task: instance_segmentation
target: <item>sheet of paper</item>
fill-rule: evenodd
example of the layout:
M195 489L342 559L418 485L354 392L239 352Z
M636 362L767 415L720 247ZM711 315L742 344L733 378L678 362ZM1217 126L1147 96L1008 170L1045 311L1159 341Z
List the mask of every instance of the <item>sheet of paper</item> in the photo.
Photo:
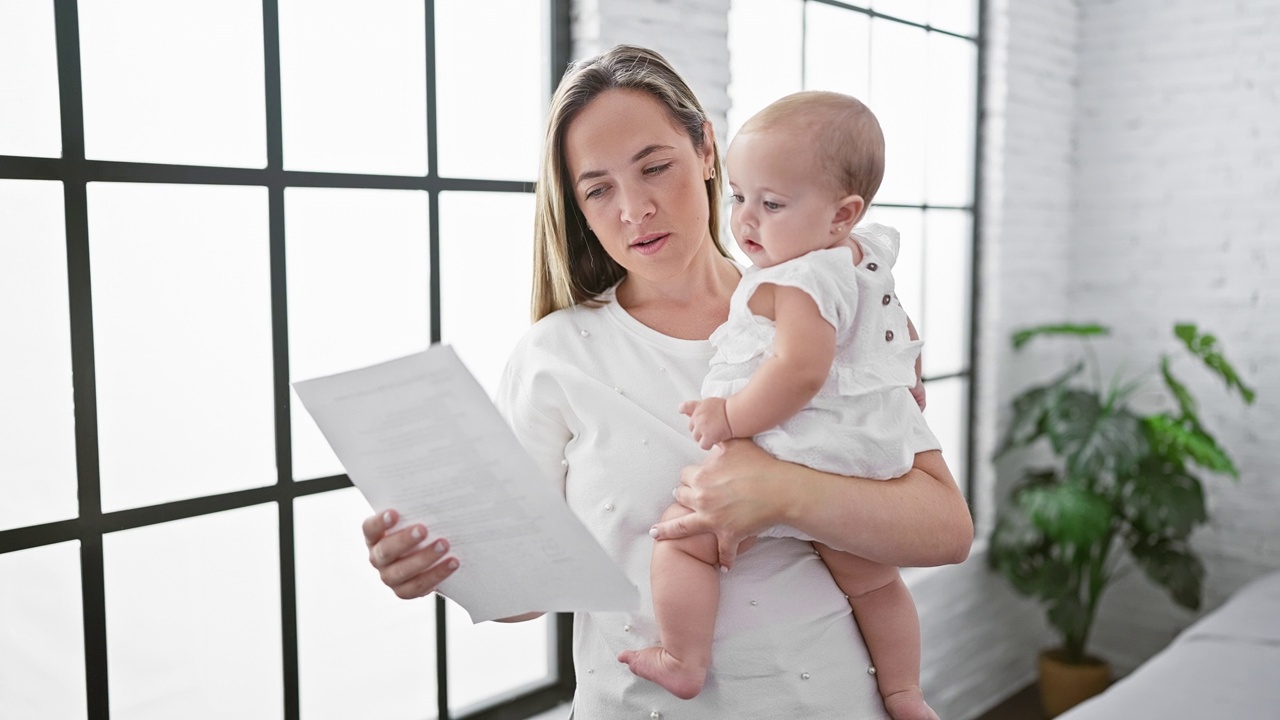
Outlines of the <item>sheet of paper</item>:
M638 590L568 508L552 481L537 474L531 460L481 387L448 345L432 345L427 351L357 370L295 383L294 387L354 483L377 512L394 507L401 515L401 525L422 522L433 536L447 537L462 565L439 589L467 610L474 623L534 611L634 610L639 604Z

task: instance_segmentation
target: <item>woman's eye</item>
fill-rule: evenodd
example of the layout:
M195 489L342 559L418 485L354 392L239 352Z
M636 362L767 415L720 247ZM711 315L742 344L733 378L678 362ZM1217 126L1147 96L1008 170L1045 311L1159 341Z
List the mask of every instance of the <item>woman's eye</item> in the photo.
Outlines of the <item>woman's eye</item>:
M654 175L662 173L671 167L673 163L667 163L662 165L645 168L644 173L648 175Z
M588 199L593 199L602 195L604 191L604 187L594 187L585 193L584 198L590 200Z

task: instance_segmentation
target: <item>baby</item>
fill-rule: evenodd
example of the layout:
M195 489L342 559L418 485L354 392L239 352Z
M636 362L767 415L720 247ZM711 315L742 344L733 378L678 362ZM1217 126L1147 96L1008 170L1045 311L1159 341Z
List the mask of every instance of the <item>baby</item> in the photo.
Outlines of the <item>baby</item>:
M704 450L731 438L750 438L775 457L841 475L882 480L900 477L912 467L915 453L939 448L913 396L920 342L911 339L909 320L895 297L891 268L898 254L898 234L878 224L854 230L882 182L885 146L879 124L868 108L853 97L827 92L800 92L779 100L749 119L732 142L725 159L733 198L731 226L738 245L753 262L731 298L729 319L710 336L716 351L699 399L682 404L694 438ZM706 680L719 597L718 552L713 534L656 542L651 567L653 597L662 646L619 654L632 671L684 699L698 695ZM867 646L886 709L893 720L938 720L919 687L920 635L914 604L896 569L813 542L814 547L847 597ZM762 537L814 538L783 526L762 533ZM691 511L675 504L664 513L664 521Z

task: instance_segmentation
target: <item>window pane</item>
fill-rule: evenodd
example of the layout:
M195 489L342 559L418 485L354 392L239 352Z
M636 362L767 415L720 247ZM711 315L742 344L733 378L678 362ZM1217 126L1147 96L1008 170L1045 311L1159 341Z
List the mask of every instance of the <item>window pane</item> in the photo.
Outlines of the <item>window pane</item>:
M426 349L430 340L427 194L417 191L354 190L288 188L286 194L287 275L291 382L303 380L380 362ZM295 393L292 397L293 478L300 479L337 475L345 472Z
M728 20L731 78L728 90L731 104L728 114L729 136L720 139L721 148L726 148L732 137L746 120L771 102L783 96L803 89L803 54L804 12L801 0L732 0Z
M977 33L977 3L973 0L930 0L929 21L932 26L953 32L972 36Z
M929 426L939 441L948 467L962 490L967 488L966 468L967 464L968 408L969 381L967 377L957 377L925 383L927 404L924 413Z
M538 168L549 65L549 51L545 24L548 13L544 1L520 0L495 0L487 2L450 1L436 2L435 49L437 79L439 175L446 177L535 180Z
M873 19L871 24L872 52L871 75L871 100L868 104L879 120L886 142L886 161L885 176L876 200L883 203L924 204L924 164L928 106L925 100L927 59L925 37L927 31L890 21Z
M554 680L550 658L550 627L554 615L547 615L532 621L511 624L490 622L473 624L465 610L449 600L446 615L449 662L449 704L451 712L461 715L464 710L538 683Z
M865 102L869 101L870 65L870 21L868 15L814 2L806 2L805 7L805 89L829 90L851 95Z
M452 346L491 397L495 394L498 381L511 351L530 325L533 196L529 194L446 192L440 196L441 248L441 338Z
M107 511L272 484L275 480L273 388L266 188L90 183L88 194L102 500Z
M427 155L424 4L419 0L360 2L353 0L285 0L279 3L284 166L288 169L387 174L426 175Z
M222 0L216 3L190 3L165 0L81 0L78 4L87 157L95 159L223 166L265 167L265 130L262 4L259 0Z
M53 0L6 0L0 3L0 155L59 157L61 153L59 89L57 70Z
M968 211L930 210L926 215L924 266L924 308L915 321L922 337L927 340L923 354L923 374L927 377L960 372L968 370L971 308L970 284L971 280L972 217Z
M973 201L976 84L976 46L970 41L936 33L928 33L928 76L927 109L928 129L926 150L927 174L927 200L930 205L971 206Z
M436 715L435 602L430 598L407 602L398 598L382 584L369 564L367 551L354 530L372 510L356 489L350 488L296 499L295 526L299 660L299 686L301 717L311 720L366 718L418 720Z
M922 211L908 208L887 208L873 205L868 212L866 222L877 222L899 230L901 240L898 258L893 268L895 284L895 294L917 329L923 333L919 320L924 312L923 274L924 254L923 246L924 220ZM928 348L929 338L922 335Z
M185 720L280 717L283 705L277 505L269 504L109 534L103 538L111 718L115 720Z
M929 0L871 0L871 8L878 12L904 20L920 23L925 23L928 18L928 10Z
M78 541L54 545L0 555L0 649L0 718L84 718L86 714L84 647Z
M67 277L62 183L57 182L0 180L0 301L0 337L4 337L4 368L0 381L0 530L75 517L78 512Z

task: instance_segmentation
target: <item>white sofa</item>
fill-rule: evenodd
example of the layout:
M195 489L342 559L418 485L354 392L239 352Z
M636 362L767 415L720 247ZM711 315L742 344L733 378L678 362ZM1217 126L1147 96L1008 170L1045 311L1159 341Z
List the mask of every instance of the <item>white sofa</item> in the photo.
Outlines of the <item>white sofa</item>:
M1059 716L1059 720L1214 720L1219 718L1235 720L1280 720L1280 572L1274 572L1250 582L1219 608L1185 629L1170 645L1100 695Z

